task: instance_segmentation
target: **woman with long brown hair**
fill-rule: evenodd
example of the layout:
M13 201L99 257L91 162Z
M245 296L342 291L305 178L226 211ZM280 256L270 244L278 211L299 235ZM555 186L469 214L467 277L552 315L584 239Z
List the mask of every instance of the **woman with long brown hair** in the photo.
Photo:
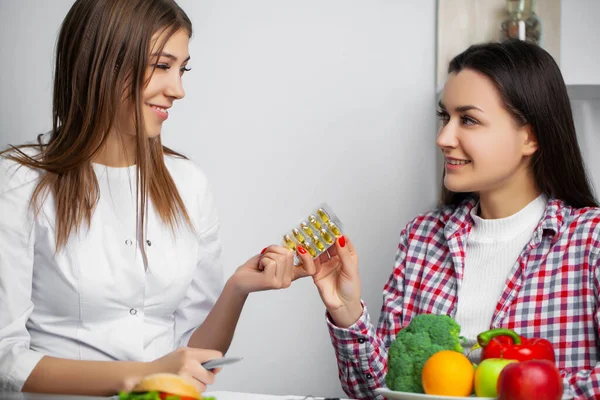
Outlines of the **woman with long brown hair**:
M214 373L201 367L200 362L221 356L229 347L242 308L248 293L289 286L292 280L308 273L293 266L293 254L281 246L272 246L248 260L224 284L220 262L219 222L206 177L191 161L161 145L160 130L174 102L185 96L181 78L187 70L192 23L174 0L77 0L66 16L59 33L56 56L52 131L38 137L38 143L7 148L0 157L0 305L0 389L69 394L110 395L125 389L141 377L154 372L170 372L192 377L201 390L214 381Z
M353 399L378 399L377 389L387 385L421 391L419 370L418 382L388 372L388 351L397 334L419 314L451 315L461 327L461 335L466 338L465 352L475 344L478 333L494 328L509 328L526 337L544 337L553 344L556 361L564 383L564 398L600 399L600 209L588 182L577 139L567 90L559 69L552 56L540 47L521 41L474 45L451 60L438 114L441 121L436 143L445 157L441 207L416 217L401 230L395 263L383 290L383 303L378 325L372 323L361 293L357 253L348 238L342 236L329 254L314 262L304 254L298 254L306 267L317 268L313 278L327 311L327 322L337 358L340 379L345 392ZM478 363L479 352L472 352L469 356Z

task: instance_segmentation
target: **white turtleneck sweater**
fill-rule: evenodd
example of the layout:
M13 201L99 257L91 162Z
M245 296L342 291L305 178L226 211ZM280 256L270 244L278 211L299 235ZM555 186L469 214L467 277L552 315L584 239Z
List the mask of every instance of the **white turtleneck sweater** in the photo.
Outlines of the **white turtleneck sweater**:
M473 208L471 215L474 222L467 243L463 278L458 295L457 311L455 318L461 327L461 333L467 340L464 346L465 354L475 344L477 334L489 329L490 323L496 306L503 292L508 275L515 264L523 249L530 240L536 227L543 215L547 204L547 197L542 194L517 213L509 217L498 219L483 219L478 216L479 205ZM477 362L480 356L480 350L470 355L471 360Z

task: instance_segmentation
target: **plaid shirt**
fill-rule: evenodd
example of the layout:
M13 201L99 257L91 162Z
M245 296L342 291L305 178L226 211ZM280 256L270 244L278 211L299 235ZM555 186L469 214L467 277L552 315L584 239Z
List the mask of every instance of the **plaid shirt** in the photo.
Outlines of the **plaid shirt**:
M496 306L489 328L509 328L526 337L542 337L551 341L555 348L557 364L563 377L565 387L564 396L568 398L600 398L600 368L598 334L600 319L600 208L575 209L556 199L551 198L533 236L518 258L508 277L504 291ZM417 217L402 231L393 271L383 290L383 304L377 329L370 322L366 307L360 319L348 329L337 328L328 317L328 324L338 363L339 376L344 390L351 397L361 399L377 398L373 391L379 387L385 387L388 348L398 332L418 314L428 313L456 315L457 291L463 278L466 243L473 223L469 213L476 204L475 199L467 199L459 206L447 206Z

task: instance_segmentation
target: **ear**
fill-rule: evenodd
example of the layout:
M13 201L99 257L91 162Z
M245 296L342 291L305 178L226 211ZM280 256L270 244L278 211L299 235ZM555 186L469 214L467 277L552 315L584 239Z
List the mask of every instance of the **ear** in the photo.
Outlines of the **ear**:
M525 124L521 129L521 134L523 138L522 152L524 156L530 156L534 154L538 150L539 146L536 136L530 124Z

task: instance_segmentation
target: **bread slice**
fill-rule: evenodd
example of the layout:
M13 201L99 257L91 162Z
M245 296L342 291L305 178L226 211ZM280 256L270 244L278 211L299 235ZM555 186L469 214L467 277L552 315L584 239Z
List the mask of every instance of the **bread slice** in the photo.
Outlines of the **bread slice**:
M132 392L147 392L156 391L176 395L189 397L194 399L201 400L202 396L200 392L194 384L187 378L175 374L167 373L156 373L145 377L133 388Z

